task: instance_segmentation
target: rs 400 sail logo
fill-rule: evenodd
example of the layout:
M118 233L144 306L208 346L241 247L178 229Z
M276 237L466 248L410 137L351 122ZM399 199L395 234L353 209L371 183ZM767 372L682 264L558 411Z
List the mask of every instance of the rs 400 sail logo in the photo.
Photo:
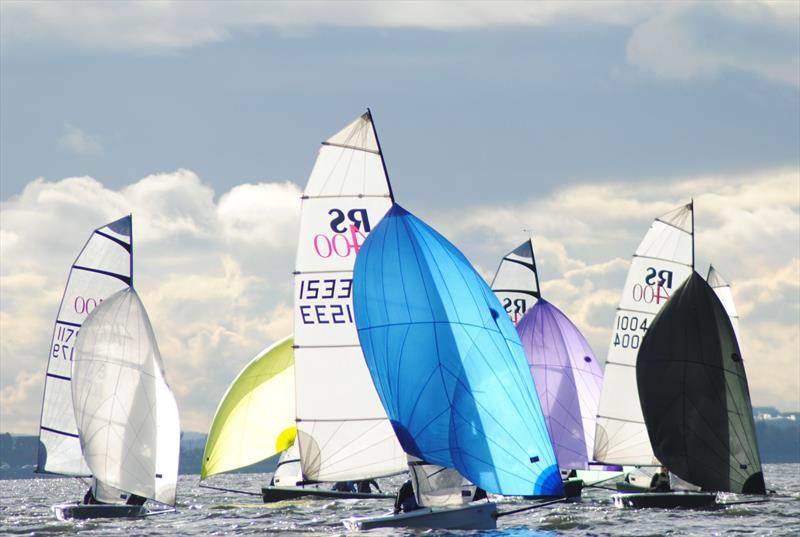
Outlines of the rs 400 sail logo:
M363 208L356 208L346 211L335 208L328 211L331 218L329 227L332 232L320 233L313 237L313 247L318 256L327 259L334 255L343 258L356 255L371 229L367 209Z
M648 267L643 282L635 284L632 288L632 297L635 302L641 302L660 305L664 302L669 299L669 294L672 288L673 280L673 272L669 270L659 270L654 267Z

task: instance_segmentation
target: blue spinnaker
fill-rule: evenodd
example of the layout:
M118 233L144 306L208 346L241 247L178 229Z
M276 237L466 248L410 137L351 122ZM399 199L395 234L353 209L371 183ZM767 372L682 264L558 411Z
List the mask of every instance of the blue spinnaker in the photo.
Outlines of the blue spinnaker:
M557 461L519 337L496 297L461 252L440 234L396 204L365 240L356 260L353 283L355 318L360 340L371 376L404 451L430 463L453 468L481 488L496 494L549 496L563 494Z

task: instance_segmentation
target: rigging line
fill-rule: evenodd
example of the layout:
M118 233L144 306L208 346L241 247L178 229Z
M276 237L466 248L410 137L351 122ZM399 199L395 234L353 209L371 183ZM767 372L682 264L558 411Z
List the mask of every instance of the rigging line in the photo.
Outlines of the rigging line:
M552 505L558 503L566 502L568 498L564 497L544 502L537 503L531 506L526 507L514 510L501 512L497 512L492 516L495 518L500 518L500 517L518 513L523 512L542 507Z
M245 494L249 495L262 496L262 494L260 493L253 492L227 488L219 487L208 485L202 483L198 483L198 488L204 488L226 492Z

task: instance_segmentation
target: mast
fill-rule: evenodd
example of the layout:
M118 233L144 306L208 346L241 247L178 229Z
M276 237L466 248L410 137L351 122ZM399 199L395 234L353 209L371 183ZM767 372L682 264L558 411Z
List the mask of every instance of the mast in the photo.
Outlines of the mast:
M691 212L691 229L692 251L692 271L696 270L695 269L695 240L694 219L694 215L693 198L691 198L689 204Z
M129 261L130 284L131 288L134 288L134 284L133 259L133 228L132 213L128 215L130 219L130 263Z
M370 121L376 141L384 173L389 190L390 198L393 205L395 203L395 199L384 156L380 142L375 125L373 117L369 108L367 108L367 115Z
M536 292L537 298L541 298L541 288L538 276L538 269L536 265L535 259L535 255L532 241L532 237L529 233L529 243L531 251L531 257L533 268L536 284Z

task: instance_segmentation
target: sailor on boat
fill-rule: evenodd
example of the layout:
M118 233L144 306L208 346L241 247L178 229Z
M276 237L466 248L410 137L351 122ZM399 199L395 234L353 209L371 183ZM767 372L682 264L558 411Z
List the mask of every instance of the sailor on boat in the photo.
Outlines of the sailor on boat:
M342 481L338 482L335 482L332 488L333 491L346 492L356 492L356 487L354 481Z
M357 481L356 486L357 492L362 493L372 493L372 486L376 489L378 493L382 492L376 480L374 479L367 479L363 480Z
M401 512L408 512L416 510L420 508L416 499L411 479L407 479L400 488L395 501L394 510L394 514L398 514Z
M662 465L659 471L652 476L649 489L650 492L670 492L671 490L669 474L666 466Z

